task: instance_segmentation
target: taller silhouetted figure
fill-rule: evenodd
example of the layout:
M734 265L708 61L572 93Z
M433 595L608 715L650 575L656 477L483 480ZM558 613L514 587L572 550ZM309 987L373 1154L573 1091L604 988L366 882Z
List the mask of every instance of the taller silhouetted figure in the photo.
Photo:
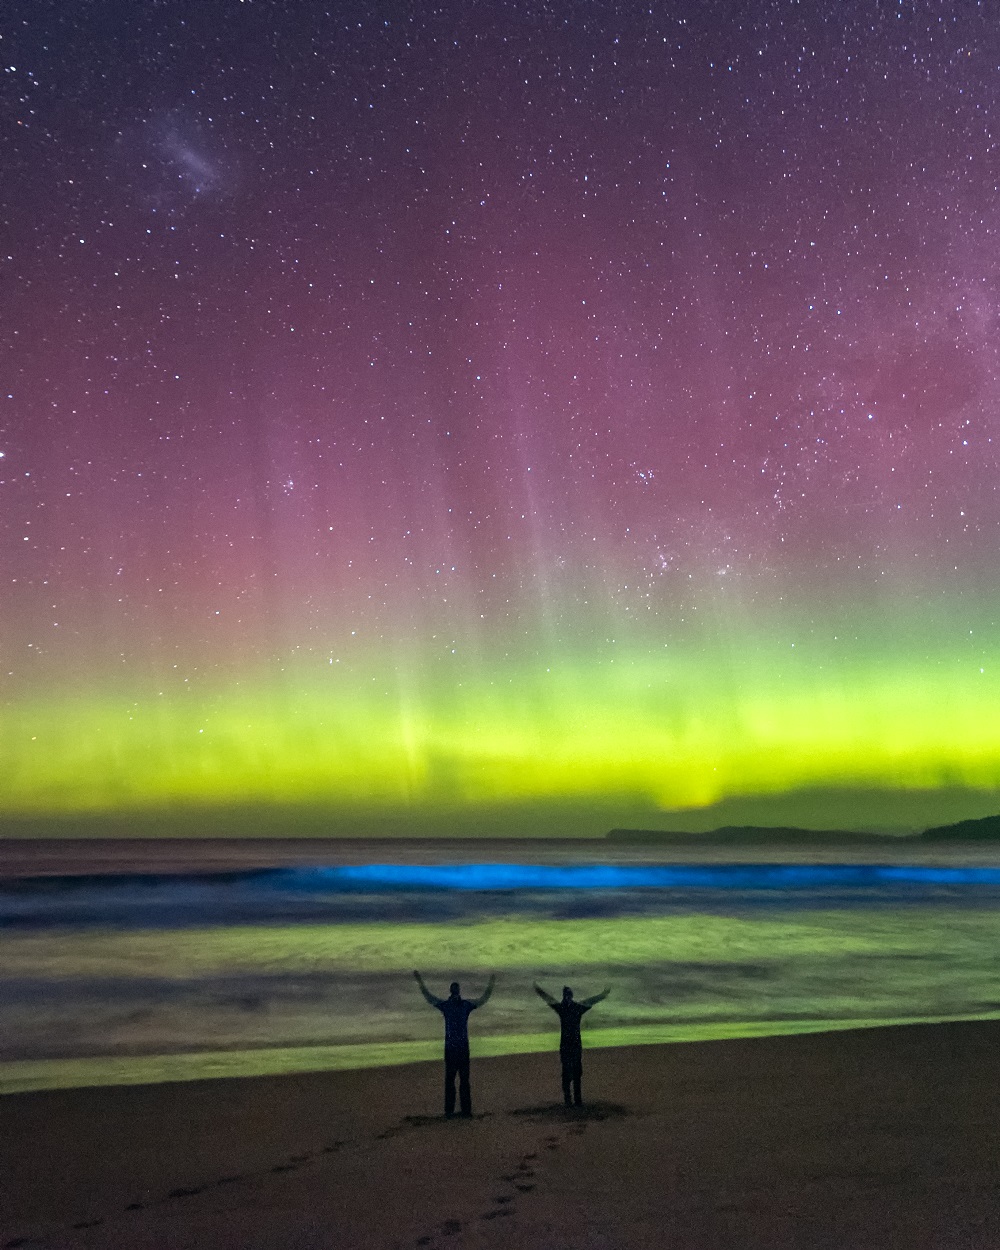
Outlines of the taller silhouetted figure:
M557 1001L535 982L534 988L537 993L558 1015L561 1023L560 1046L560 1056L562 1068L562 1086L565 1104L582 1106L582 1053L581 1018L590 1008L610 995L610 988L590 998L578 1002L574 1000L573 991L569 986L563 986L562 1001ZM571 1085L573 1096L571 1101Z
M452 982L448 999L440 999L429 992L419 972L415 970L413 974L426 1001L442 1013L445 1024L445 1116L453 1117L455 1106L455 1078L458 1077L461 1112L463 1116L471 1116L470 1057L468 1030L468 1018L472 1011L485 1004L493 991L496 976L491 975L485 991L478 999L462 999L459 982Z

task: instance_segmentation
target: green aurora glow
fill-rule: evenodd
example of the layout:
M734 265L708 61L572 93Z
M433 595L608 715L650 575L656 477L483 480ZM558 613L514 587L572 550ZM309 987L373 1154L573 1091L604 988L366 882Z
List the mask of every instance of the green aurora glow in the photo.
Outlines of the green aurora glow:
M706 807L736 795L751 798L813 788L938 790L941 786L985 790L1000 787L1000 684L995 673L965 654L960 659L871 652L823 655L815 645L760 644L717 657L678 648L654 658L647 647L599 659L516 665L506 659L445 670L439 662L422 671L371 656L368 664L289 666L279 684L236 679L205 694L166 683L137 697L55 692L8 707L2 726L6 813L26 814L153 810L183 803L219 807L250 802L432 814L502 804L596 803L608 814Z

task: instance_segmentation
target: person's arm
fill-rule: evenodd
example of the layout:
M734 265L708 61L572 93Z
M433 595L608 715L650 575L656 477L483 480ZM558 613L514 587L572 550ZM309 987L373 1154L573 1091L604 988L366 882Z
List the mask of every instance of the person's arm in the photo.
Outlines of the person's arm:
M492 994L496 979L495 974L491 974L487 985L483 993L478 999L470 1000L470 1004L473 1009L477 1008L485 1004Z
M549 994L535 982L534 987L535 991L549 1006L554 1008L557 1004L556 999Z
M419 972L414 970L413 975L424 998L432 1006L438 1008L442 1005L444 1000L438 998L429 992Z
M582 1001L581 1006L584 1010L588 1010L592 1007L606 998L611 993L610 986L602 992L587 999Z

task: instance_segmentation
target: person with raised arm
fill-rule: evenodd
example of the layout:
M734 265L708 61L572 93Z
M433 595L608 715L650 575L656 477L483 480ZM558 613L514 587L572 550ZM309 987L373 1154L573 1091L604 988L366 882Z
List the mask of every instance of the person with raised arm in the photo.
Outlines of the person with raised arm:
M559 1016L561 1025L560 1040L560 1057L562 1069L562 1086L565 1105L582 1106L582 1053L581 1018L589 1009L610 995L610 988L587 999L578 1002L574 998L573 990L567 986L563 987L561 1002L556 999L535 983L534 990Z
M459 1098L462 1116L471 1117L470 1056L468 1030L468 1018L472 1011L485 1004L492 993L496 978L492 973L482 995L476 999L462 999L458 982L451 983L448 998L442 999L435 996L427 988L420 973L414 969L413 975L425 1000L443 1014L445 1029L444 1059L445 1063L445 1117L454 1116L456 1098L455 1081L457 1075L459 1086Z

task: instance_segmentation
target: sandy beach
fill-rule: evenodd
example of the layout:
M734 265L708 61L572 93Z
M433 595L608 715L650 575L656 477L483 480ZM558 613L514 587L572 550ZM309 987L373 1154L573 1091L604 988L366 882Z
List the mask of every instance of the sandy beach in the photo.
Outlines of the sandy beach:
M447 1122L440 1117L441 1065L434 1063L362 1071L34 1093L0 1098L0 1247L241 1247L543 1247L549 1250L637 1247L988 1247L1000 1241L997 1195L1000 1095L995 1077L1000 1022L974 1022L587 1052L583 1111L561 1108L555 1054L473 1060L474 1118Z

